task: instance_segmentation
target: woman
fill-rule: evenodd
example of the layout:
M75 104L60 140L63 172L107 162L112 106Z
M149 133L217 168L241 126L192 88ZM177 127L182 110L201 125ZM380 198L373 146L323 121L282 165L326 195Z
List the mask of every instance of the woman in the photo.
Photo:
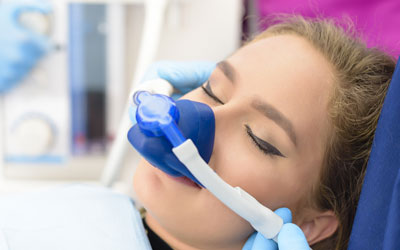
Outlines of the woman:
M392 58L374 49L368 49L360 42L329 21L303 19L298 16L273 25L227 59L219 64L210 77L201 87L187 94L183 98L206 103L213 108L216 120L214 149L209 165L231 186L240 186L269 208L289 207L293 212L293 222L300 226L313 249L342 249L346 248L377 121L382 104L395 64ZM250 225L222 204L206 190L167 175L143 160L137 169L134 179L134 187L139 200L147 210L145 221L158 236L174 249L241 249L253 230Z

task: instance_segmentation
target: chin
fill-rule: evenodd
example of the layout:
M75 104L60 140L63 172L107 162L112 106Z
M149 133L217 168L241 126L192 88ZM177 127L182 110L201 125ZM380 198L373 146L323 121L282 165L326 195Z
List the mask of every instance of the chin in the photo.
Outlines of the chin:
M134 174L133 183L134 190L137 196L138 201L146 208L146 204L151 203L158 195L163 189L163 185L162 181L157 173L158 169L154 168L146 161L142 159L139 164Z
M158 211L167 210L165 211L177 210L177 207L187 206L191 203L194 204L194 202L202 190L194 185L189 185L181 181L177 181L176 178L170 176L150 164L145 160L141 160L135 172L133 183L135 192L140 203L150 212L154 210L160 210Z
M176 239L180 239L184 242L192 242L196 245L209 244L214 245L223 242L230 244L234 243L239 245L251 234L252 230L249 224L235 214L224 205L205 189L193 187L184 183L177 181L160 170L154 167L143 159L139 164L134 177L134 188L139 201L164 232ZM237 249L232 247L230 249Z

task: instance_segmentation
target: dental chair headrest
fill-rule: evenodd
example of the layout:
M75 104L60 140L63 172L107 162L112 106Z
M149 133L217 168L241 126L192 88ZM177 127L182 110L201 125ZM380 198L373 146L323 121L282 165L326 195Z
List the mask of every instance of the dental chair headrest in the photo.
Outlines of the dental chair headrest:
M385 249L400 249L400 141L400 59L399 59L388 90L378 123L365 177L352 231L348 249L352 250Z

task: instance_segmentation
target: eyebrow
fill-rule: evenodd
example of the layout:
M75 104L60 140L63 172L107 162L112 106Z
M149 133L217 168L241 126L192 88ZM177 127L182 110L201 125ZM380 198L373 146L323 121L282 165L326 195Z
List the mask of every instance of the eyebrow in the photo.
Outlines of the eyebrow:
M251 106L273 121L285 131L295 146L297 146L297 140L295 132L291 121L287 118L278 110L272 105L262 101L259 99L254 99L251 104ZM233 83L235 83L237 76L237 72L231 64L224 60L218 63L217 66L229 80Z
M218 63L217 66L229 80L233 83L235 83L237 77L237 73L236 71L231 64L226 61L222 61Z
M251 104L252 107L263 114L265 116L272 120L285 131L295 146L297 146L297 141L296 134L295 134L293 126L289 119L285 117L282 113L273 106L272 105L262 101L259 99L254 99Z

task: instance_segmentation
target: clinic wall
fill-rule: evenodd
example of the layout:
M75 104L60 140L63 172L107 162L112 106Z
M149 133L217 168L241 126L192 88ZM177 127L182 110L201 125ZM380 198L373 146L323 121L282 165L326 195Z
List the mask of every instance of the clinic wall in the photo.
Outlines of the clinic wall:
M160 43L155 60L203 60L218 61L227 57L240 46L242 10L242 0L171 0L166 10L165 23L162 31ZM64 44L67 39L65 25L66 15L64 10L60 9L63 2L102 3L122 7L125 16L114 25L119 27L123 24L124 32L118 32L112 33L122 35L118 41L122 46L119 50L121 56L115 56L107 64L112 65L120 65L121 69L113 75L124 74L116 81L111 81L107 84L112 84L112 88L119 88L116 100L127 100L129 91L135 71L144 17L143 1L136 0L116 1L107 0L103 1L83 1L54 0L57 4L56 13L62 13L62 17L57 19L57 25L64 27L57 30L57 34L54 36L59 44ZM86 180L95 181L99 179L105 163L106 155L100 155L92 157L71 158L62 166L7 166L5 170L7 176L13 179L34 180L51 180L55 181L72 180L84 181ZM139 158L136 152L130 147L120 179L131 185L132 175ZM120 114L111 118L118 121L124 115L122 112L125 101L121 101L112 108ZM110 48L111 52L115 55L115 49ZM109 25L108 29L116 28Z

